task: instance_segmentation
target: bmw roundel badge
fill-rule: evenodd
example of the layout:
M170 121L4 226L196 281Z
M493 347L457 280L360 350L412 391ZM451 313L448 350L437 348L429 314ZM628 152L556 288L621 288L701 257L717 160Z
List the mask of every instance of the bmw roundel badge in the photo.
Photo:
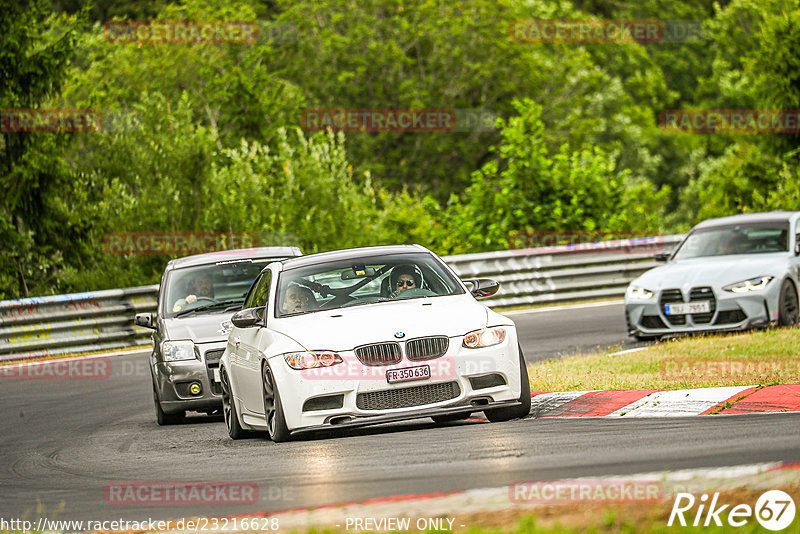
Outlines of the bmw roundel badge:
M401 331L398 331L394 333L394 337L398 339L400 339L404 338L406 334L405 333Z

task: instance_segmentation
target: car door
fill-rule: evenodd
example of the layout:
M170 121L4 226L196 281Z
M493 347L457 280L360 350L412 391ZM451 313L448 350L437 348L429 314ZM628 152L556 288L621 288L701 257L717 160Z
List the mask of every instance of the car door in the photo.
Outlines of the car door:
M237 329L233 339L236 353L236 382L238 386L239 397L248 412L263 413L263 402L261 384L261 377L260 358L261 350L260 343L261 333L266 324L266 309L269 298L272 272L266 269L255 283L253 290L244 304L244 308L254 308L259 309L259 314L262 318L262 323L258 326Z

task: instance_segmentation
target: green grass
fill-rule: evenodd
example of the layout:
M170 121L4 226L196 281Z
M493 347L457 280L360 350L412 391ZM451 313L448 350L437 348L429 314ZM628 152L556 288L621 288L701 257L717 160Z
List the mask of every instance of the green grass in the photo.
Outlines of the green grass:
M743 334L688 337L657 344L640 351L623 354L592 354L575 356L533 364L528 367L532 390L545 391L605 390L618 389L675 389L743 385L765 385L800 382L800 354L797 349L800 344L800 328L761 330Z

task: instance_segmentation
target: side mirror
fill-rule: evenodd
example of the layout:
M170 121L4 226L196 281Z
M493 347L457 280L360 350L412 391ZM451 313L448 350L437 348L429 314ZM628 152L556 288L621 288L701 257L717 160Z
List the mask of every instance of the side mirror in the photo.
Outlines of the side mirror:
M140 313L135 315L134 322L135 325L151 329L156 329L155 320L154 322L153 314L148 312L149 313Z
M259 326L261 326L263 321L259 312L265 308L248 308L235 313L231 319L232 324L238 328L249 328Z
M492 279L484 278L465 280L464 282L472 285L470 292L475 298L482 298L491 296L497 293L500 287L500 283Z
M795 255L800 255L800 240L799 238L797 243L796 243L794 251Z
M654 260L660 262L667 262L672 254L665 252L661 252L663 253L658 253L654 255Z

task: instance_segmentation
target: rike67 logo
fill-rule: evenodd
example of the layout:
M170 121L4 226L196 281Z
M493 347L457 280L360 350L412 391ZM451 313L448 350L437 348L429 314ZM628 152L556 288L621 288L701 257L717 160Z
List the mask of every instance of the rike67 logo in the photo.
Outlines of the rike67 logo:
M702 526L707 527L713 525L722 527L725 522L732 527L740 527L746 525L754 518L763 528L773 531L780 531L791 525L795 517L796 510L794 501L791 496L781 490L768 490L760 496L753 507L747 504L738 504L734 506L719 503L719 493L714 493L710 501L708 494L702 494L698 499L691 493L678 493L668 520L667 526L673 526L676 520L680 526Z

